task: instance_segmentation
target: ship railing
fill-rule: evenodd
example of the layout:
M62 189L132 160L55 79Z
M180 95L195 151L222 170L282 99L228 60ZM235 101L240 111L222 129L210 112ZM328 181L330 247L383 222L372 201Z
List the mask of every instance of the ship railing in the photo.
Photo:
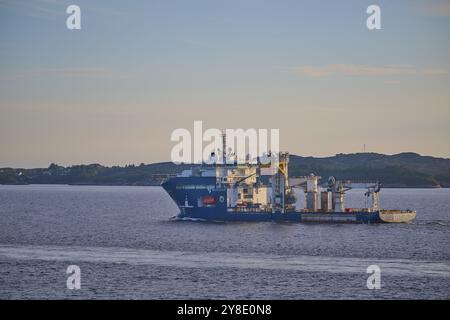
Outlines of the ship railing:
M151 176L152 180L157 182L161 184L162 183L168 180L177 176L177 174L152 174Z
M413 213L414 211L415 210L408 209L404 210L398 209L380 209L381 212L386 213L399 213L397 214L406 213Z
M241 213L249 213L254 212L252 213L266 212L270 212L270 210L265 208L251 207L228 207L227 210L228 212Z

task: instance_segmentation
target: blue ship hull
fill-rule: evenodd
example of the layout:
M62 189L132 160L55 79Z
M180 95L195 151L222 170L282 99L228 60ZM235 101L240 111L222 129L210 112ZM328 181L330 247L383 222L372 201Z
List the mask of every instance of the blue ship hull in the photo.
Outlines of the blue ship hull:
M255 208L244 212L237 209L232 210L227 208L226 193L226 189L217 189L215 177L191 177L187 178L179 177L175 177L163 183L162 186L178 206L180 211L176 218L182 220L224 221L258 222L261 221L294 222L333 223L378 223L383 222L378 211L372 212L363 211L359 212L299 212L295 211L282 213L280 212L274 213L263 211L259 211ZM198 203L198 199L206 195L214 196L219 201L213 206L202 206Z

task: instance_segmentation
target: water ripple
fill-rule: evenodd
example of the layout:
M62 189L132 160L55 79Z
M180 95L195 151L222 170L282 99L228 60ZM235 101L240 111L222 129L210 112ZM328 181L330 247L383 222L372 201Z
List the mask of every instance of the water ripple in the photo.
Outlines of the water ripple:
M383 274L400 276L427 277L450 277L450 263L439 261L428 261L401 259L376 259L341 257L276 255L248 253L207 252L166 251L158 250L136 249L109 247L80 247L58 246L28 246L0 245L0 259L21 260L68 261L73 263L80 262L106 263L140 265L151 265L187 268L227 268L284 270L312 272L351 273L364 273L369 265L378 265L381 269Z

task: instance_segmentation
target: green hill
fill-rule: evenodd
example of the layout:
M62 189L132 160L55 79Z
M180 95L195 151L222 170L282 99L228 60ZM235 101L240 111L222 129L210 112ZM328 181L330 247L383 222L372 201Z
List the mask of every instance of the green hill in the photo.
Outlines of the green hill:
M382 182L385 187L450 187L450 159L422 156L415 153L402 153L394 155L388 155L373 153L358 153L354 154L339 154L335 156L322 158L291 156L290 167L290 175L305 175L312 172L323 177L327 177L333 175L339 179L362 180L378 180Z

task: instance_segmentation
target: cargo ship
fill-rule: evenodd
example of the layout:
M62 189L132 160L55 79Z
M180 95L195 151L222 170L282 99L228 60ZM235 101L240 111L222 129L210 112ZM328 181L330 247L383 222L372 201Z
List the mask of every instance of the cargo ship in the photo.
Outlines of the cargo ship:
M345 195L355 183L348 180L338 180L333 177L329 177L324 184L318 184L322 177L312 174L300 177L289 177L289 152L278 152L276 157L271 154L265 155L264 162L259 156L257 161L240 163L233 161L224 161L220 163L202 164L175 176L168 177L162 182L162 186L177 205L180 211L173 219L178 220L205 221L231 221L254 222L261 221L331 223L404 223L411 222L416 216L416 210L388 210L379 208L379 193L382 185L376 181L364 181L365 186L363 194L366 198L367 208L346 208L345 203ZM306 200L306 206L299 208L296 188L303 190ZM272 159L268 163L267 158ZM357 185L361 186L360 180Z

